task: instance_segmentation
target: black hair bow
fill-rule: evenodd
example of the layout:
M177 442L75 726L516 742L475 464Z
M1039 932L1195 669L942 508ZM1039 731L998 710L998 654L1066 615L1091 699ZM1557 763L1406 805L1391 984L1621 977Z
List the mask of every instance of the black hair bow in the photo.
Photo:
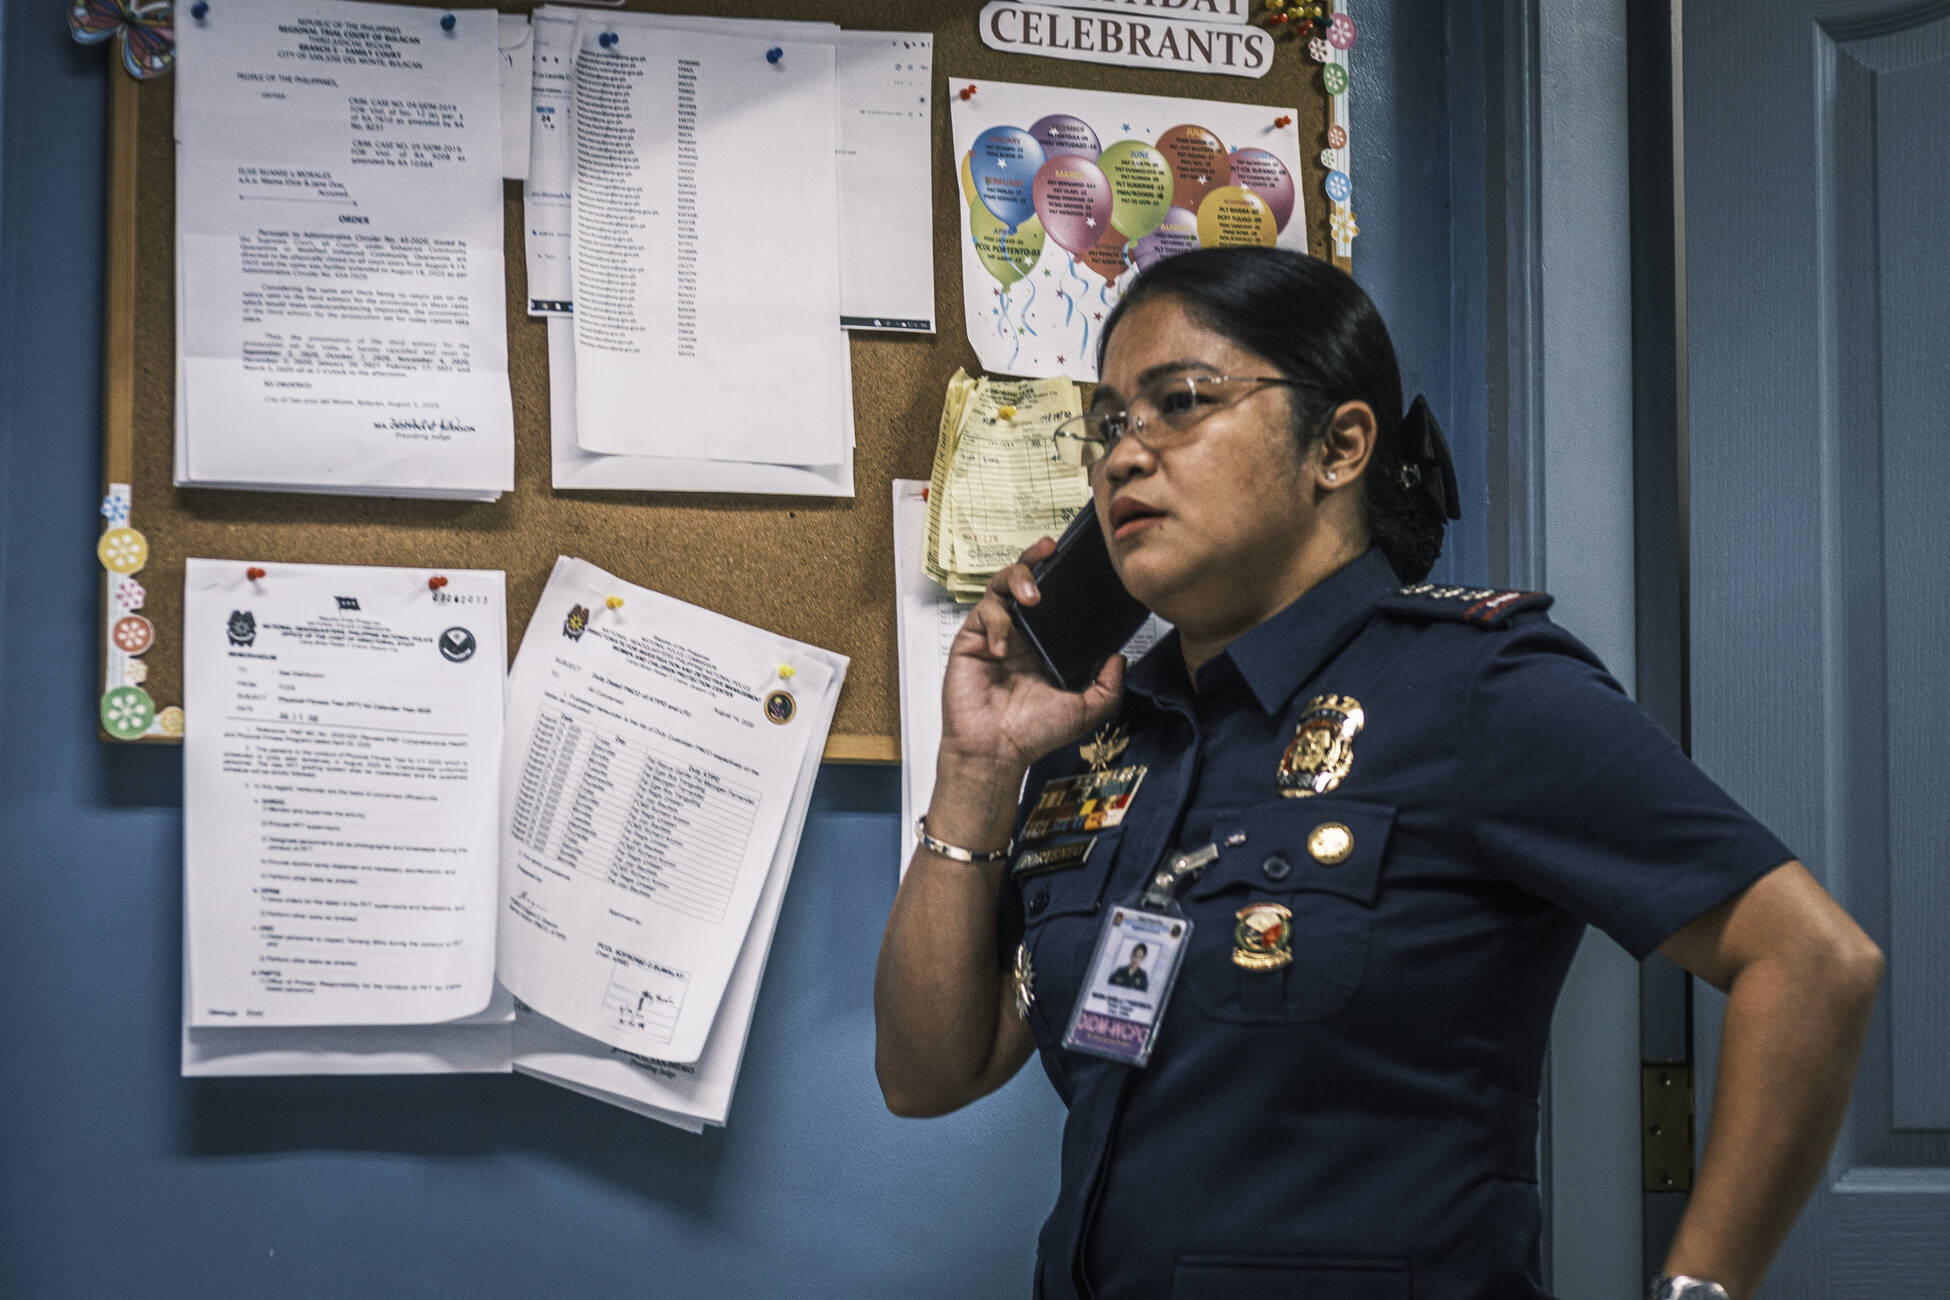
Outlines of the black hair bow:
M1424 495L1432 507L1449 520L1459 519L1461 515L1457 478L1446 441L1424 397L1418 394L1399 426L1397 440L1402 466L1401 485L1412 494L1418 492Z

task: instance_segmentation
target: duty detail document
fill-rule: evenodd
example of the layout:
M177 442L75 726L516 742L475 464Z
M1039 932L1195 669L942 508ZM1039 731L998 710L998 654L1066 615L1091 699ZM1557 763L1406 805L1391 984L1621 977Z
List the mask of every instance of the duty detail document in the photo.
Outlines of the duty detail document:
M690 1064L702 1054L786 825L809 745L822 747L830 700L844 676L845 659L622 581L583 561L559 559L525 634L509 683L503 783L504 828L499 946L500 979L521 1002L583 1035L648 1058Z
M425 570L266 563L257 579L241 561L187 560L184 629L185 765L185 904L190 1025L420 1025L482 1013L493 995L506 610L501 572L446 570L447 584L434 591Z

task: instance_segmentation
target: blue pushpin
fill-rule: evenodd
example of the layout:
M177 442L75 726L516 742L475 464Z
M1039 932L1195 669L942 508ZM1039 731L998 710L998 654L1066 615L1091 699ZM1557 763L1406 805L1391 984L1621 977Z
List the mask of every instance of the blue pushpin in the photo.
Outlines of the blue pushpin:
M609 48L616 46L619 42L619 38L617 34L613 32L605 32L600 34L598 38L600 47Z
M783 51L781 47L771 47L766 54L766 60L771 64L777 64L783 59Z
M457 19L454 14L448 13L443 16L440 22L442 29L446 31L451 32L455 30L457 25Z
M191 7L191 14L193 18L200 21L206 18L209 11L207 0L198 0Z

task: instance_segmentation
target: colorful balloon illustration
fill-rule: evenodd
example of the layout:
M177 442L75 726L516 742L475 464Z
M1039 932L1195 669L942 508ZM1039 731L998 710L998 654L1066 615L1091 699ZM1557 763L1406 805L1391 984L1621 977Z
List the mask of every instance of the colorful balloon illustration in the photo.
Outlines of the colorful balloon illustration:
M1140 269L1147 268L1156 262L1170 256L1195 249L1199 246L1198 219L1193 211L1179 207L1173 207L1159 226L1132 245L1132 259Z
M1036 121L1029 129L1029 133L1044 147L1047 157L1051 159L1065 155L1081 156L1095 161L1102 151L1100 140L1093 128L1079 118L1065 114L1050 114Z
M1069 253L1081 257L1108 233L1113 205L1112 184L1095 162L1075 155L1066 155L1049 159L1036 174L1034 184L1034 203L1036 214L1047 234Z
M1205 194L1231 181L1230 161L1224 145L1217 135L1201 126L1185 124L1172 127L1159 137L1157 147L1171 166L1174 179L1172 206L1196 211Z
M1206 196L1198 209L1197 226L1200 243L1206 247L1219 247L1249 245L1273 246L1277 235L1277 229L1269 203L1250 190L1234 185L1217 188Z
M989 273L1006 288L1022 279L1034 268L1042 253L1046 236L1042 225L1033 215L1011 231L979 202L969 206L971 235L978 258Z
M1034 215L1032 187L1035 174L1045 161L1044 147L1028 132L1014 126L996 126L982 132L971 146L971 171L979 201L1011 231Z
M1241 148L1231 155L1231 174L1234 184L1260 196L1270 207L1277 230L1284 230L1293 212L1296 194L1293 178L1284 163L1274 154L1260 148Z
M1106 233L1103 240L1081 254L1082 264L1109 284L1115 281L1126 269L1125 252L1125 240L1114 229Z
M959 175L965 203L973 205L979 202L971 169L972 154L965 154L959 170Z
M1131 240L1141 238L1160 224L1171 206L1174 183L1171 165L1157 149L1141 141L1126 139L1115 143L1105 150L1098 160L1098 165L1111 181L1114 197L1111 224Z

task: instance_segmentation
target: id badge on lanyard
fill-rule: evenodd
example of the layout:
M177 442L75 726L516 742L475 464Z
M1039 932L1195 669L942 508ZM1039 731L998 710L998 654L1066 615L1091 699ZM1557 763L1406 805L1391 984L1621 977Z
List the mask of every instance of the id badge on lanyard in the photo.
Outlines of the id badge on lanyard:
M1193 926L1176 901L1175 892L1219 856L1215 845L1173 857L1134 902L1112 908L1105 919L1088 968L1088 977L1063 1036L1062 1047L1139 1067L1148 1064Z

